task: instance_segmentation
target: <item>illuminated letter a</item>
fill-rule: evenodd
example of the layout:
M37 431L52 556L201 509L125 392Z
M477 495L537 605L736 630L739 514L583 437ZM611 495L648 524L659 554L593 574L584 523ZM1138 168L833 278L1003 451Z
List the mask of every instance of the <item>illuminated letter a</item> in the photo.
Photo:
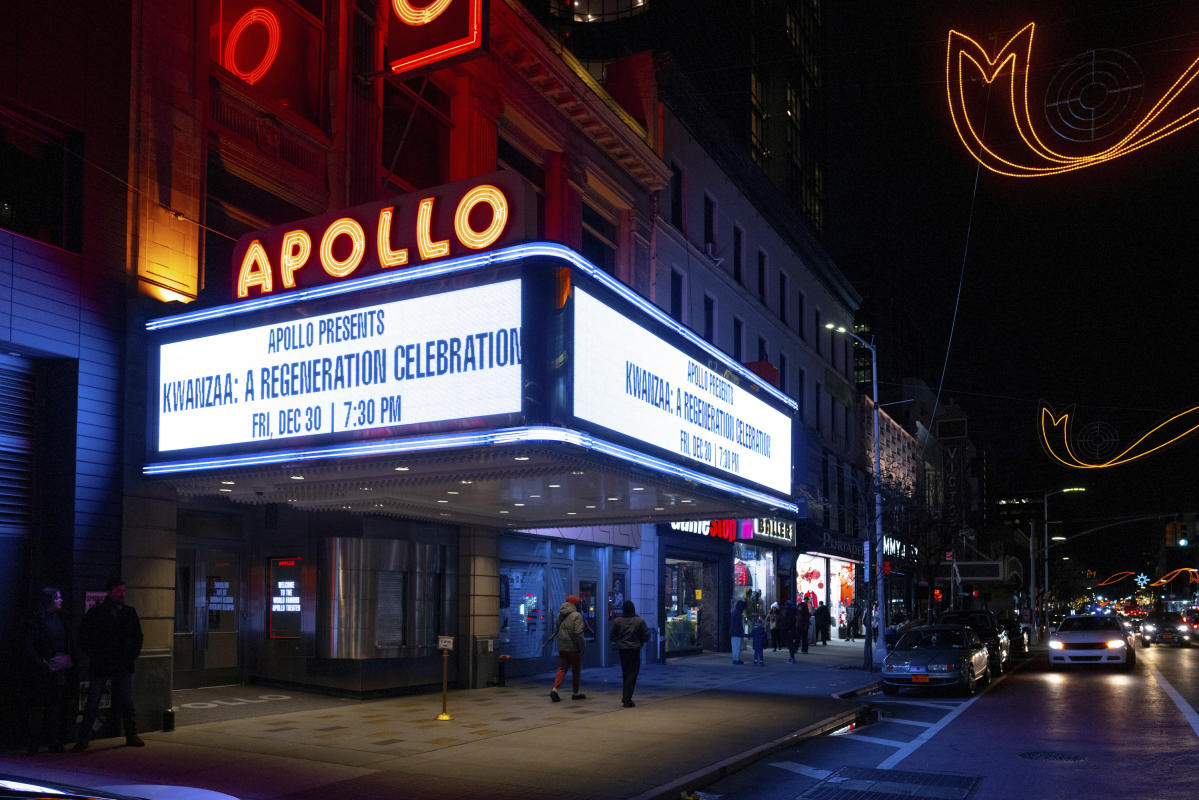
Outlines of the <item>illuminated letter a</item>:
M251 286L260 286L262 294L270 294L273 290L272 271L268 256L260 241L255 239L248 247L242 261L239 271L236 296L240 299L247 297Z

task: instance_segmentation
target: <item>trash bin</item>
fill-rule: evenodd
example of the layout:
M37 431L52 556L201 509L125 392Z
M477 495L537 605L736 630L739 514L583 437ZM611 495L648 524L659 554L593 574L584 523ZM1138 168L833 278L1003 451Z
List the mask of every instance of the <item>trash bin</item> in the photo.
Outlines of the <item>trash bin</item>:
M511 659L511 655L506 654L502 654L498 658L497 669L496 685L501 687L506 686L506 662Z

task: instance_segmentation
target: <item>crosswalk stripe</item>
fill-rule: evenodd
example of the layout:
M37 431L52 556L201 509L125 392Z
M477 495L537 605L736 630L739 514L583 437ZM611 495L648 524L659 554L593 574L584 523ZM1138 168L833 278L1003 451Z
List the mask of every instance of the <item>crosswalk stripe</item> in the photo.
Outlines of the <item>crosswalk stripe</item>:
M823 780L833 773L829 770L819 769L795 762L785 761L783 762L771 762L770 766L778 767L791 772L818 780Z
M919 726L924 727L932 727L935 723L920 721L891 717L884 717L879 720L879 723L894 723Z
M898 741L862 735L860 734L854 734L849 736L841 737L841 740L849 740L877 744L897 748L902 748L910 744L905 741Z

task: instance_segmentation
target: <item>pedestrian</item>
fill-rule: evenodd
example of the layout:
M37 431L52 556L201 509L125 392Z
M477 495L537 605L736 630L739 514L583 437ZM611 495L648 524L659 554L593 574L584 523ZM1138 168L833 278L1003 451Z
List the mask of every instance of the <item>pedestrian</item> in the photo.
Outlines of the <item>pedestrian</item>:
M141 652L143 635L136 609L125 604L126 586L120 578L108 580L105 600L92 608L85 614L79 630L79 646L88 657L89 692L73 752L84 752L92 734L105 684L111 682L112 712L121 716L127 746L142 747L145 743L137 734L132 690L134 663Z
M746 602L743 598L735 601L730 614L730 637L732 653L732 663L736 665L742 664L741 655L742 643L745 631L744 625Z
M770 637L772 645L772 649L777 652L780 648L781 634L781 628L779 627L780 617L779 606L777 602L773 602L766 617L766 627Z
M879 634L879 623L880 625L878 604L876 600L871 606L869 623L870 629L871 643L877 642Z
M763 617L757 616L751 631L751 638L754 655L754 665L759 666L764 666L764 652L767 641L767 634L764 622Z
M610 627L610 638L617 649L620 660L622 676L622 707L631 708L635 706L632 698L640 668L641 647L649 640L649 631L645 620L636 614L635 604L631 600L622 602L622 615L614 620Z
M44 740L50 752L63 752L63 728L66 718L66 675L72 663L66 627L59 614L62 604L61 591L53 587L46 587L39 592L34 613L27 626L23 648L28 680L25 693L27 721L27 754L31 756L37 753Z
M558 691L569 668L572 676L572 700L584 700L587 696L580 691L582 658L585 649L584 630L584 621L578 609L580 598L575 595L569 595L561 606L557 617L556 634L559 657L559 663L549 698L554 702L560 702Z
M788 599L783 604L778 627L783 645L789 652L789 663L793 663L798 640L795 629L796 606L793 600Z
M802 649L802 653L808 653L809 641L809 629L811 622L812 616L810 607L806 600L800 603L796 616L795 631L796 640ZM794 653L795 649L793 646L792 651L792 663L794 663Z
M855 599L849 605L847 609L847 629L848 639L851 643L855 641L857 628L859 623L859 601Z
M831 618L829 610L825 603L821 600L814 614L816 627L816 637L818 642L823 646L827 646L829 638L829 634L831 623Z

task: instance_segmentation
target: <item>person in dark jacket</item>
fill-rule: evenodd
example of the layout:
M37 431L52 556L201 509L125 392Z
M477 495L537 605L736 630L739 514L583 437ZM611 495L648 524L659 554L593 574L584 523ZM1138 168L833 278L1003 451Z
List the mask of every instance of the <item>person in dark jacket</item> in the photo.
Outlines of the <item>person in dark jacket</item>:
M795 626L794 633L797 643L802 647L802 653L808 653L809 641L809 630L812 616L810 607L806 600L800 602L795 619ZM791 648L792 656L791 661L794 662L794 654L795 648Z
M754 656L754 665L760 666L764 666L764 652L768 637L762 616L757 616L751 631L751 639Z
M649 631L644 619L636 614L635 605L632 601L625 601L622 606L622 615L613 621L610 628L610 638L617 649L620 659L622 674L622 706L628 708L635 706L632 698L640 668L640 658L641 648L649 640Z
M121 579L109 579L106 599L92 608L85 615L80 627L79 640L80 647L89 659L89 693L73 752L82 752L87 748L98 713L99 705L106 682L111 681L111 695L113 714L120 713L127 745L141 747L145 742L137 735L132 694L134 664L142 648L143 636L138 615L134 608L125 604L125 584Z
M732 663L737 665L745 663L741 660L741 652L745 629L745 613L747 605L745 599L737 599L730 612L730 637L732 656Z
M831 617L829 609L822 600L814 613L816 626L817 641L824 646L828 644L831 622Z
M66 627L59 614L62 604L62 594L57 588L45 587L39 594L36 610L28 625L24 641L23 655L28 679L26 698L28 755L35 755L45 739L50 752L63 752L63 728L66 717L66 674L72 664Z
M778 627L781 643L789 652L789 663L794 663L794 657L798 641L795 630L797 608L793 600L786 600L781 609Z
M584 700L587 696L580 691L581 675L581 664L585 646L583 618L578 609L580 598L571 594L561 606L557 618L556 631L557 645L559 653L559 664L550 694L552 702L560 702L558 691L568 669L571 671L573 691L571 700Z

